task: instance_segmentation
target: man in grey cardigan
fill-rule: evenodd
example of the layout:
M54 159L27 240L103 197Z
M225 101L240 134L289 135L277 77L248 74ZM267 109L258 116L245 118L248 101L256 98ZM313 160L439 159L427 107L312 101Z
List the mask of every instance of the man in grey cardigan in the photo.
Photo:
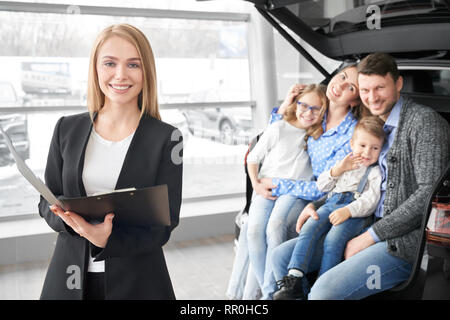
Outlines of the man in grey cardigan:
M384 53L374 53L363 59L358 66L359 75L358 80L361 100L370 111L385 121L386 142L380 155L379 162L383 175L381 200L375 212L375 222L368 230L347 243L344 261L321 276L310 290L309 299L360 299L391 288L409 278L419 245L421 222L427 206L426 200L434 184L449 161L450 145L450 128L448 123L437 113L430 108L416 103L412 100L400 95L404 80L399 74L394 58Z

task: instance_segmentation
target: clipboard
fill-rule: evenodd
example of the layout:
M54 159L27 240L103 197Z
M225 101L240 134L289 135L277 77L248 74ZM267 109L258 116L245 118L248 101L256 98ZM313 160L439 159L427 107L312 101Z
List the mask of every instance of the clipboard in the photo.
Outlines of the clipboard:
M16 163L18 170L31 185L52 205L57 205L66 211L72 211L78 214L90 222L101 220L102 222L105 215L112 212L115 213L114 222L121 225L136 226L170 226L170 212L168 198L168 190L167 185L161 185L137 189L116 190L110 193L78 198L62 198L58 199L52 192L33 172L20 157L16 151L9 137L0 125L0 131L3 135L6 143Z
M97 221L103 221L105 215L111 212L115 213L114 222L121 225L138 226L170 226L170 215L167 184L132 190L116 190L110 193L86 197L72 198L60 198L59 200L66 211L72 211L78 214L90 222Z

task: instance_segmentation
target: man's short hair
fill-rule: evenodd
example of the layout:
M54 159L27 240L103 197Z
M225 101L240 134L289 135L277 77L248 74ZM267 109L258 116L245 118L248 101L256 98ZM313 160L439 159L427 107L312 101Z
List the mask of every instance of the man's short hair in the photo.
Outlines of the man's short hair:
M397 66L396 62L392 56L386 53L380 53L374 53L370 54L360 61L357 66L358 72L365 75L374 75L372 74L383 76L383 77L390 73L395 83L400 75Z

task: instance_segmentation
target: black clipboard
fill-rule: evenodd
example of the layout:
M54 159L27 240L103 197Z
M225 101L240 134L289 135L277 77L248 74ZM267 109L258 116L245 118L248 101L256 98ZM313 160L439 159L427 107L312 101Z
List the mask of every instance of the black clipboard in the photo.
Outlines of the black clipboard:
M114 223L130 226L171 226L167 184L138 189L122 191L118 190L110 193L76 198L61 198L59 199L65 211L72 211L80 215L86 220L90 222L97 221L103 221L105 215L111 212L115 214L114 219Z

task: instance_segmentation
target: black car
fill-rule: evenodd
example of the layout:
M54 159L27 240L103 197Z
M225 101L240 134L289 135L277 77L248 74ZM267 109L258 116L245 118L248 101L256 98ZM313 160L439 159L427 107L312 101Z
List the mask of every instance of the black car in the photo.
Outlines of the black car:
M30 155L30 146L28 132L28 122L27 115L23 114L0 112L0 125L2 128L8 135L11 139L15 148L18 153L24 160L29 159ZM17 107L23 106L16 93L12 84L8 82L0 82L0 108ZM14 163L14 161L5 143L2 135L0 133L0 167Z
M344 62L356 62L368 54L374 52L388 52L397 60L400 72L404 79L403 95L408 96L425 105L432 107L450 122L450 12L450 0L420 0L368 1L364 0L344 1L308 0L246 0L253 3L261 15L296 49L325 77L324 84L328 82L334 74L329 72L297 41L290 35L295 34L328 58ZM450 166L448 166L428 197L428 207L422 222L422 239L411 276L407 281L390 290L374 295L368 299L450 299ZM236 234L238 236L241 217L248 213L252 190L249 179L247 179L247 204L236 220Z

